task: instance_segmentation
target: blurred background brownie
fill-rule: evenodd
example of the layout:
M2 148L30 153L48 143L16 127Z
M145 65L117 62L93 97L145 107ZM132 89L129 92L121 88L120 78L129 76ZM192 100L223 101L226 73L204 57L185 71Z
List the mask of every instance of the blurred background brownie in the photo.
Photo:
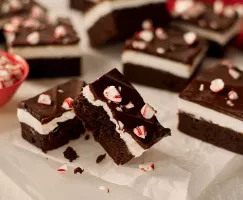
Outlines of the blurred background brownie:
M81 11L83 13L84 21L84 27L87 32L92 46L96 46L107 43L109 41L119 40L123 40L132 35L135 31L139 29L141 22L147 18L153 20L156 25L163 25L168 24L170 18L166 8L165 1L163 0L103 0L99 1L85 0L70 0L70 7Z
M91 84L84 87L82 93L74 100L73 105L76 115L83 123L85 128L93 134L95 140L99 142L116 164L125 164L134 157L139 157L147 150L164 137L170 135L170 130L161 126L155 115L156 112L149 104L145 103L143 99L134 87L129 82L125 80L123 76L117 69L113 69L113 70L104 75Z
M233 67L231 63L224 62L204 72L191 82L185 90L180 94L179 103L179 130L186 134L225 149L238 153L243 154L243 106L242 102L243 94L243 72L237 68Z
M135 33L133 38L126 41L122 56L124 75L129 81L145 85L177 92L179 92L183 90L197 69L207 53L208 45L206 40L199 37L193 32L186 32L176 28L166 28L164 29L160 27L155 28L152 24L150 20L145 20L142 25L143 29L139 32Z
M67 143L71 140L79 138L79 137L84 131L82 124L76 117L71 104L73 100L80 92L84 86L84 82L79 80L73 80L57 86L41 94L22 102L19 104L17 113L19 121L21 125L22 133L22 137L29 142L39 148L44 152L55 149Z

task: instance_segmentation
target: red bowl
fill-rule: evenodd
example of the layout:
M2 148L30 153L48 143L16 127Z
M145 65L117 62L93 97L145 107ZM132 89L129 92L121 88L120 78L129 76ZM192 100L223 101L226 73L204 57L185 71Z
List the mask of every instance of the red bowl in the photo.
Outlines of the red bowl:
M9 52L0 51L0 56L6 56L9 60L13 62L13 64L19 64L22 66L23 72L23 77L18 81L12 85L8 87L0 89L0 107L4 105L9 102L19 87L27 77L29 73L29 66L25 60L21 57L20 56L8 53Z

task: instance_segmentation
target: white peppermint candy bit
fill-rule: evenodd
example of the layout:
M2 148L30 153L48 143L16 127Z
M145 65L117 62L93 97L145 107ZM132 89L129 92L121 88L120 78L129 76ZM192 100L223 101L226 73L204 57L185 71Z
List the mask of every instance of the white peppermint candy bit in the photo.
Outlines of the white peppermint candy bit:
M138 37L147 42L148 42L152 41L154 36L153 37L153 32L149 30L145 30L141 31L138 35Z
M135 128L134 127L133 132L139 137L145 139L145 138L147 134L147 132L144 126L139 126Z
M139 169L146 172L148 171L152 171L156 168L155 167L153 162L146 162L148 163L144 163L139 165Z
M144 50L146 48L147 44L145 42L139 41L133 41L132 44L133 48L141 50Z
M48 17L48 22L53 25L57 25L58 21L58 20L57 16L53 14L49 14Z
M156 52L160 54L164 54L165 53L165 49L160 47L156 49Z
M44 16L45 14L44 10L40 7L35 5L36 6L33 6L30 13L31 17L36 18L40 18Z
M41 94L38 99L38 103L41 104L47 105L51 105L52 100L51 99L50 95L46 94Z
M229 99L232 100L237 100L239 97L237 93L233 90L231 90L228 94Z
M14 84L14 80L10 80L12 79L5 81L3 81L3 84L5 88L10 86Z
M221 60L220 64L227 66L228 68L232 68L233 66L232 62L229 60Z
M202 91L204 90L204 84L201 84L199 90Z
M224 16L229 17L229 18L234 16L236 12L235 9L234 9L230 6L226 6L224 9L224 13L223 11L224 15Z
M151 20L147 19L148 20L144 20L142 24L142 28L145 29L149 30L153 28L153 24Z
M200 27L205 27L207 24L208 23L204 20L202 19L198 21Z
M23 21L22 17L19 17L15 16L17 17L12 17L10 21L10 23L14 25L15 26L19 26L22 22Z
M174 10L173 9L173 14L178 15L180 15L186 11L194 5L194 2L190 0L177 0L179 1L175 1Z
M99 186L99 190L104 192L109 193L110 192L109 188L108 188L104 186Z
M152 108L154 107L152 107L148 104L147 103L142 107L141 112L142 116L147 119L150 119L155 115L156 111Z
M10 64L10 60L5 56L1 56L0 59L0 65L3 65Z
M4 69L5 70L0 70L0 79L2 80L6 80L4 81L9 80L10 80L11 76L11 75L8 71Z
M27 36L27 40L29 44L34 45L38 44L40 40L40 36L39 32L34 32L32 33Z
M124 112L123 111L121 107L116 107L116 110L120 112Z
M119 86L118 89L119 92L121 92L121 86Z
M57 91L60 93L64 93L64 91L60 89Z
M233 107L234 105L234 103L232 101L228 100L226 101L228 102L226 102L228 106Z
M124 124L120 121L118 121L120 131L121 130L123 130L124 126Z
M190 45L194 44L197 39L197 37L196 33L192 32L189 32L185 33L183 37L184 37L184 39L188 45Z
M73 99L69 97L65 99L62 105L62 108L66 109L64 110L69 110L73 108L72 104L73 100Z
M233 69L229 69L229 73L233 79L238 79L240 77L240 73L237 71Z
M15 10L19 10L23 7L22 2L21 2L18 0L11 0L9 3L11 9Z
M119 92L116 88L115 86L110 86L106 88L103 93L106 99L107 99L115 103L120 103L122 100L122 98Z
M159 39L164 40L168 38L168 36L162 28L157 28L155 31L156 36L157 36Z
M130 109L134 107L134 105L131 101L126 105L125 106L126 109Z
M3 26L5 27L3 27L5 32L11 33L16 32L17 29L15 28L17 27L12 24L8 23Z
M58 26L55 28L54 34L55 38L61 38L65 36L66 36L67 32L67 29L62 25Z
M64 174L68 169L67 164L64 164L56 171L62 174Z
M214 3L213 9L214 7L214 12L218 15L222 14L224 9L224 5L222 1L220 0L216 0Z
M40 22L37 20L32 18L28 18L30 19L25 20L23 24L24 27L27 28L36 28L40 27Z
M222 79L216 79L212 81L211 82L211 83L210 87L211 91L215 92L219 92L224 89L224 85L225 85Z
M209 24L209 26L213 29L218 29L219 26L217 22L215 21L211 21Z

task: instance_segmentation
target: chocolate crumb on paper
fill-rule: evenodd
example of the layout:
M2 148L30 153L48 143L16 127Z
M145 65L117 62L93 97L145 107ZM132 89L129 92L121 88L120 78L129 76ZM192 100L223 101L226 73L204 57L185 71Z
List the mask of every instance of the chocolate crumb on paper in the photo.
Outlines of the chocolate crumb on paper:
M79 167L78 167L74 169L74 174L78 174L76 173L82 174L84 171L84 169L82 169Z
M67 147L67 148L63 153L65 158L69 160L69 162L71 162L75 160L79 157L76 152L72 147Z
M102 162L106 157L106 152L105 154L99 155L96 160L96 162L97 164Z

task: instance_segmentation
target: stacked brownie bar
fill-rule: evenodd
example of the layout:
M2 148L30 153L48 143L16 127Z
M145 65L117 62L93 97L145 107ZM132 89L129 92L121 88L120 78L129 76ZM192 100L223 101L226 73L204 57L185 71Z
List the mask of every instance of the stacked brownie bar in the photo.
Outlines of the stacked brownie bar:
M223 48L227 46L232 40L240 31L241 24L241 20L238 16L234 8L228 5L224 5L222 1L216 0L213 5L203 3L199 1L183 0L177 0L173 8L172 13L174 19L172 23L174 26L182 28L188 31L193 31L202 37L206 38L212 42L210 54L211 55L221 56L223 53Z
M169 18L170 18L163 0L103 0L99 1L87 0L70 0L70 6L83 12L84 23L84 27L87 32L92 46L95 46L106 43L106 42L116 40L121 40L131 36L135 31L139 29L141 22L147 18L149 18L154 21L155 24L159 25L163 25L168 24Z
M39 95L29 99L20 103L18 107L18 113L17 111L18 118L21 124L22 133L22 137L29 142L39 148L44 152L55 149L67 143L71 140L79 138L79 137L84 131L82 124L76 117L72 107L72 102L75 97L79 94L82 89L84 85L83 81L76 80L72 80L68 82L57 86Z
M243 108L243 104L241 103L243 95L243 72L228 62L224 62L215 66L215 67L205 71L190 83L184 91L180 94L179 103L179 130L189 135L222 148L238 153L243 154L243 119L242 114Z
M156 111L148 104L144 102L144 101L140 95L132 85L127 81L124 78L115 68L113 70L104 75L92 83L84 87L82 93L74 100L73 104L74 110L78 118L83 122L84 126L87 130L92 132L95 140L100 143L116 164L123 164L135 157L139 157L148 149L164 137L170 135L170 130L166 128L162 127L155 116Z
M159 27L155 28L149 20L145 20L142 25L142 30L134 35L132 39L127 40L122 55L122 60L124 72L124 76L130 81L141 84L154 87L165 89L172 91L179 92L183 90L199 66L206 54L208 47L207 41L201 38L193 32L186 32L176 28L164 28Z
M12 17L8 23L4 25L4 32L7 42L7 48L9 52L19 55L26 59L30 67L30 71L29 78L57 77L72 76L79 76L81 73L81 55L79 43L80 39L73 27L71 21L66 18L59 18L48 15L40 7L26 17Z

